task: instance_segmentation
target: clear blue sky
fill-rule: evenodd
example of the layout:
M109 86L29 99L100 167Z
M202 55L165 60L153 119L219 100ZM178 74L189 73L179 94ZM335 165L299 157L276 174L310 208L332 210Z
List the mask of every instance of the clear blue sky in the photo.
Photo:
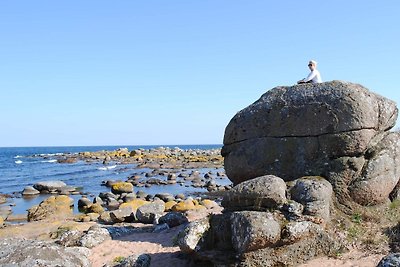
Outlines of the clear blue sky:
M400 67L400 1L370 1L293 1L186 0L112 1L59 1L5 0L0 2L0 146L118 145L221 144L225 127L236 112L254 102L266 91L278 85L291 85L308 74L307 61L312 58L319 62L319 69L324 80L344 80L362 84L371 90L400 103L399 81Z

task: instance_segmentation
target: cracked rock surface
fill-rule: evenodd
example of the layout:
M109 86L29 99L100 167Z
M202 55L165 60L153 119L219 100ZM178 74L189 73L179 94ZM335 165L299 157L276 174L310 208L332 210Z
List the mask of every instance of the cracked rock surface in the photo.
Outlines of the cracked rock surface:
M398 133L388 131L395 125L398 113L395 102L374 93L361 85L342 81L333 81L317 84L305 84L283 87L276 87L266 92L260 99L237 113L231 120L225 130L224 145L222 151L226 173L235 184L264 175L275 175L287 181L291 181L303 176L321 176L326 178L332 185L339 202L345 205L352 201L362 205L374 205L386 201L399 181L400 173L396 167L400 162L400 137Z

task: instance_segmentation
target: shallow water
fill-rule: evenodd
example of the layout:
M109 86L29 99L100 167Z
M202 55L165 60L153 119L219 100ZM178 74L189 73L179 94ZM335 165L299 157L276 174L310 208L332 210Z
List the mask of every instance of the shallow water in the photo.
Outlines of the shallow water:
M135 164L120 164L117 162L109 162L108 165L104 165L100 162L89 162L81 161L67 164L57 163L56 158L60 153L75 153L87 151L116 150L121 146L110 146L106 147L41 147L19 148L0 148L0 193L17 195L23 190L25 186L32 185L40 181L59 180L63 181L68 185L82 188L81 191L88 195L90 199L102 192L110 191L109 189L101 185L104 180L121 180L125 181L129 176L136 174L141 176L141 181L146 180L145 173L152 170L145 168L138 169ZM140 190L152 195L163 192L172 194L183 193L187 195L200 192L206 192L207 190L203 188L195 188L190 186L191 182L185 182L184 185L177 184L171 185L153 185L150 187L145 187L135 188L135 192ZM49 195L41 195L33 198L9 198L7 205L12 204L13 213L18 214L25 213L28 208L39 203ZM182 149L207 149L220 148L220 145L198 145L188 146L177 146ZM198 169L201 177L208 172L215 173L223 169L217 169L204 168ZM148 149L157 147L159 146L123 146L131 150L142 148ZM227 185L231 183L227 178L219 179L217 176L216 180L217 184ZM157 178L162 180L166 180L166 176L154 176L151 178ZM74 195L75 204L81 195ZM193 170L189 169L182 172L190 173Z

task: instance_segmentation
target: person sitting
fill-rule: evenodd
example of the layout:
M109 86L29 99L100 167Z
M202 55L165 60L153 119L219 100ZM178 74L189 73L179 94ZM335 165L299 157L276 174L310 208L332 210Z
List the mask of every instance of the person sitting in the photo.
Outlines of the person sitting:
M319 72L316 68L317 66L317 62L313 60L310 60L308 66L311 71L307 77L303 79L298 81L297 84L308 83L321 83L322 81L321 76Z

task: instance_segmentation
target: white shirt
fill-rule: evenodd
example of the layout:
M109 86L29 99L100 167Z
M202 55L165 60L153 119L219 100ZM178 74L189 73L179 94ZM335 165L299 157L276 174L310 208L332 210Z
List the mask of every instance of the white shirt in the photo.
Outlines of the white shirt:
M311 81L313 83L321 83L322 81L321 76L318 70L317 69L313 69L315 70L311 71L309 75L302 81L307 82Z

